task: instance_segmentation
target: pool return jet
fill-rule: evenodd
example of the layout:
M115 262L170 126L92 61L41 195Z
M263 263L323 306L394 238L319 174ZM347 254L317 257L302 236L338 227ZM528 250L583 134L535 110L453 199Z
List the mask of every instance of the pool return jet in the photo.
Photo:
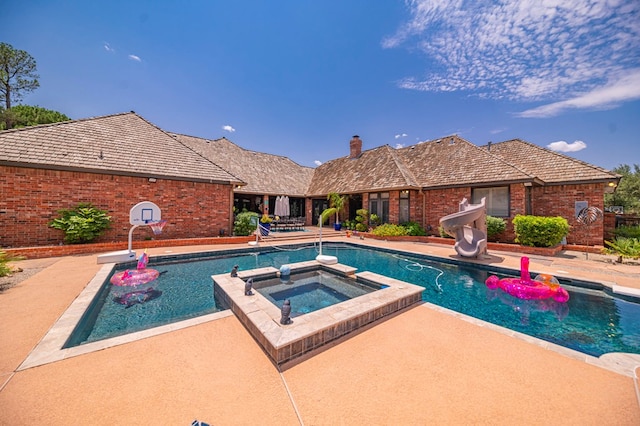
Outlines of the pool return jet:
M157 205L149 201L144 201L137 204L131 208L129 218L131 226L128 236L128 249L99 255L97 259L97 264L126 262L136 260L136 252L132 250L132 237L134 229L140 226L150 226L155 235L161 234L166 221L161 219L161 210Z

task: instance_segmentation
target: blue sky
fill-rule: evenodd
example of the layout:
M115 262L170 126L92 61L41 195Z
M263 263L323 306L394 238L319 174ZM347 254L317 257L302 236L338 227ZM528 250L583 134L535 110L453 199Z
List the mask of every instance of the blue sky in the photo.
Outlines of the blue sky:
M134 111L165 130L213 139L224 136L244 148L286 156L307 167L348 154L351 135L361 135L364 150L384 145L406 146L455 133L477 145L519 138L610 170L621 164L640 164L640 4L637 0L505 1L490 2L431 0L420 1L322 0L147 1L25 0L4 4L0 40L30 53L37 61L41 87L23 99L23 103L60 111L75 119Z

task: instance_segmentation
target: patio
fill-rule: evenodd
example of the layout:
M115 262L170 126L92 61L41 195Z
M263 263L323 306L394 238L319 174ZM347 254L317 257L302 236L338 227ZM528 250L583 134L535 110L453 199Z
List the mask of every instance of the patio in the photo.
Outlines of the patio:
M626 365L617 365L621 360L604 360L597 366L589 358L426 304L415 305L314 355L277 369L234 315L222 315L219 319L17 372L18 367L100 268L95 254L35 260L43 269L0 296L0 424L190 424L195 419L213 424L573 424L640 424L639 356L628 359ZM564 253L555 257L531 256L531 270L570 274L640 290L640 267L587 260L582 253ZM455 259L453 247L429 244L367 240L359 242ZM518 270L520 254L489 251L490 258L483 261ZM190 246L149 249L149 255L223 249L231 246Z

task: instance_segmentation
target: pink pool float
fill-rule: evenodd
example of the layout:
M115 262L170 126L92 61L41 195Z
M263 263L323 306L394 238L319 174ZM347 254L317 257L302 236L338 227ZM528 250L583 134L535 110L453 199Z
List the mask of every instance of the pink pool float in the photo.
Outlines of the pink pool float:
M148 283L158 278L159 274L159 271L150 268L146 268L148 261L148 256L145 251L139 258L136 269L132 270L128 269L120 273L113 275L110 280L111 283L116 286L136 286Z
M526 300L539 300L551 298L560 303L566 303L569 299L569 295L567 291L559 285L558 281L552 275L542 274L536 276L536 279L532 280L529 273L529 257L521 257L521 274L520 278L509 278L499 279L496 275L489 276L485 282L488 288L492 289L499 288L505 292L515 297Z

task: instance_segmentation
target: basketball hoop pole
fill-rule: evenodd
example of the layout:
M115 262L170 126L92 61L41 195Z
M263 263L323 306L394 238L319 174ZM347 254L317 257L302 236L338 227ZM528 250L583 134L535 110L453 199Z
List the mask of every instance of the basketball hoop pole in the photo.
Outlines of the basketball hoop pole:
M135 260L136 253L132 250L132 238L134 229L141 225L150 226L156 235L163 230L162 228L166 222L162 220L160 208L155 204L149 201L143 201L133 206L129 213L129 222L132 226L129 231L128 238L128 250L124 250L98 255L97 263L117 263Z
M140 225L135 225L131 227L128 236L128 250L130 254L132 251L132 237L134 229L138 227Z

